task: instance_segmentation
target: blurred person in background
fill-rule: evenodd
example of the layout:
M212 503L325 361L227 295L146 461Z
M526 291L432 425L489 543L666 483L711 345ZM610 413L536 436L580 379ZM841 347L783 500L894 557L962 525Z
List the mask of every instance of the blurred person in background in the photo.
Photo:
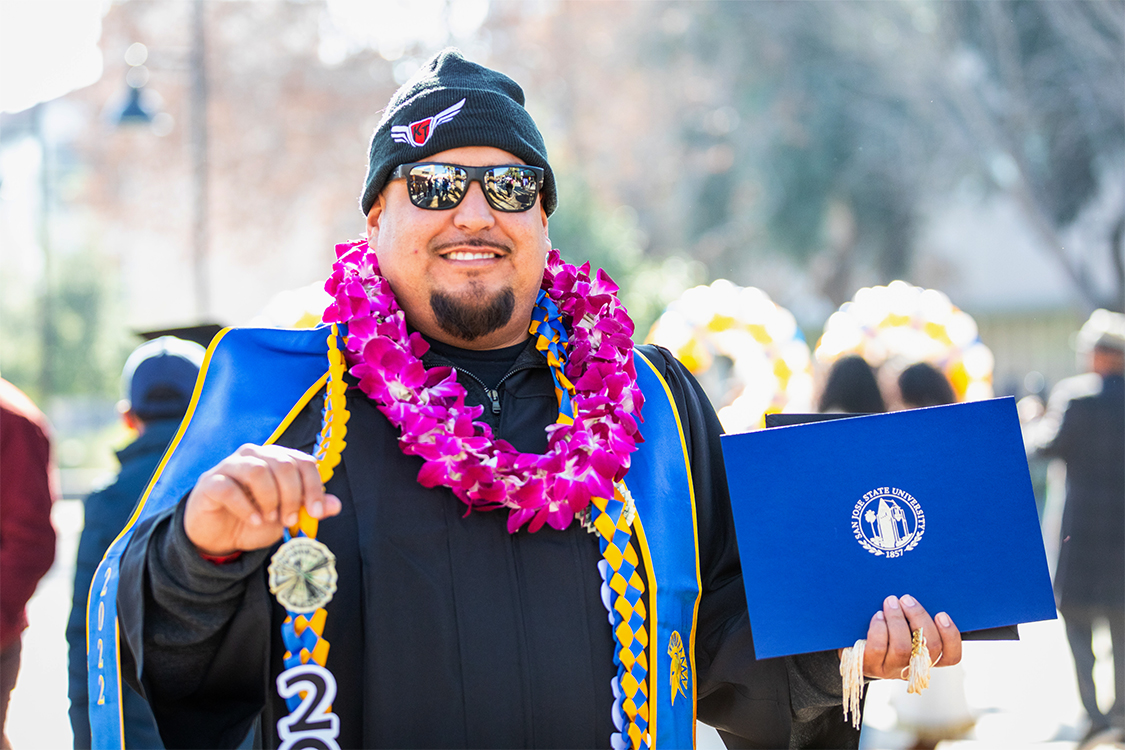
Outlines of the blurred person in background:
M836 412L850 414L881 413L886 411L885 403L880 391L874 371L864 359L857 355L849 355L839 359L832 365L819 401L818 411L822 413Z
M198 344L170 336L165 336L142 344L127 359L122 376L124 399L119 406L125 425L137 433L136 439L116 453L121 469L114 482L85 500L85 523L79 544L75 573L73 605L68 623L70 716L76 749L91 748L91 733L88 714L87 659L85 631L87 600L92 577L107 548L124 526L186 413L205 351ZM163 748L150 707L144 699L126 685L123 689L125 741L128 748Z
M928 363L920 362L907 367L898 377L897 382L900 397L905 408L910 409L949 404L955 403L956 399L950 382L942 372Z
M53 564L55 550L55 533L50 517L52 503L56 496L47 419L27 396L6 380L0 379L0 683L0 730L5 724L10 695L15 685L20 665L22 632L28 625L25 609L39 582ZM10 749L8 738L3 735L3 749Z
M1103 739L1102 734L1125 734L1125 457L1125 315L1097 309L1079 332L1077 350L1085 373L1059 382L1052 391L1045 414L1027 428L1027 444L1040 455L1062 459L1066 465L1066 488L1054 585L1057 605L1065 621L1067 635L1074 658L1081 700L1091 723L1084 742ZM1096 658L1092 649L1092 628L1100 618L1108 621L1111 635L1115 681L1115 700L1108 714L1099 710L1093 673Z

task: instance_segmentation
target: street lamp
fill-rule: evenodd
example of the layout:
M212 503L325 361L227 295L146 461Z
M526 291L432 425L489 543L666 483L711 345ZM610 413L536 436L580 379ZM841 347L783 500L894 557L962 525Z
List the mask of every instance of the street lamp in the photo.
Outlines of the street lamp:
M141 99L142 89L130 87L126 104L116 119L119 125L142 124L149 124L153 119L153 115L146 110L142 104Z
M153 114L144 106L142 98L143 88L149 77L148 69L143 65L147 58L147 49L142 43L135 43L126 50L125 59L130 66L126 76L126 82L128 86L127 100L125 105L117 116L117 125L150 124L153 119Z

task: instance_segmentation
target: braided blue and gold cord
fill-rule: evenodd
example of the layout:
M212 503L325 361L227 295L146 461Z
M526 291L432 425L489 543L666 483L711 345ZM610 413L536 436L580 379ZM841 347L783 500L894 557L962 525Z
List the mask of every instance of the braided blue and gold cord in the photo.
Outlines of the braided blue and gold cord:
M345 398L346 384L343 379L345 364L338 342L338 328L333 324L328 339L329 372L322 415L322 426L313 452L321 482L327 484L340 460L345 445L346 426L349 416ZM330 643L322 637L327 614L323 606L308 614L289 611L281 627L282 638L286 649L283 659L284 667L288 669L313 661L325 668ZM298 524L284 530L284 541L303 536L315 539L318 531L318 520L314 518L302 507L299 512ZM291 712L301 704L302 695L294 695L285 700Z

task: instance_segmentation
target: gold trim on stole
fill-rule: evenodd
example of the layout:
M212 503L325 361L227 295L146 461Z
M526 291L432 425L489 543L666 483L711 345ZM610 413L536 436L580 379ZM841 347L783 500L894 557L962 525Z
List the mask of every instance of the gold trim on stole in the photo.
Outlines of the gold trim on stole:
M695 554L695 571L697 590L693 611L692 623L688 650L692 673L693 747L696 741L697 703L697 673L695 653L698 613L702 590L699 555L698 522L696 512L697 507L692 472L681 421L676 403L665 379L657 368L639 351L634 348L634 361L638 357L647 365L662 385L676 422L685 464L692 510L693 534ZM652 578L652 562L647 540L638 513L635 522L642 555L646 562L646 571L650 581L651 603L650 612L656 613L656 585ZM651 700L655 701L660 672L656 667L660 649L653 648L650 658ZM650 643L656 645L658 613L652 619L650 631ZM656 737L655 717L658 711L653 711L651 720L652 738Z

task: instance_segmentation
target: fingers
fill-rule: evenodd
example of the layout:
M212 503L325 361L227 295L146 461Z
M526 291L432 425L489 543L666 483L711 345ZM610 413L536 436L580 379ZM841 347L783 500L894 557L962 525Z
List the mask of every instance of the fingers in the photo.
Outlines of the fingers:
M240 486L251 502L255 504L262 519L270 523L278 522L281 497L281 489L274 473L274 461L268 460L268 455L259 455L260 447L244 445L235 453L241 460L228 463L224 461L216 470L219 475L228 477Z
M884 601L883 612L887 620L888 642L883 663L881 676L895 678L899 677L902 668L908 666L911 647L911 629L904 613L900 600L894 596L888 596Z
M183 516L184 530L191 541L202 554L216 556L224 556L237 551L253 549L270 544L274 541L270 525L265 521L250 489L230 473L222 472L219 467L202 475L188 497Z
M941 636L942 646L942 653L940 666L952 666L959 663L962 657L962 640L960 632L947 613L941 612L935 617L936 625Z
M211 474L201 478L196 488L201 499L209 501L214 508L224 510L235 518L254 526L262 526L264 519L249 490L240 482L229 475L221 474Z
M188 499L184 520L185 530L194 544L206 554L223 554L243 549L255 549L274 543L281 537L283 527L297 524L300 509L304 506L312 517L320 519L339 513L342 506L337 498L325 494L314 459L307 454L278 446L245 445L200 478Z
M939 613L935 621L915 598L906 594L902 598L889 596L884 601L882 610L874 615L869 626L864 657L864 674L870 677L902 679L909 664L912 648L912 633L920 629L924 634L932 665L951 666L960 662L962 655L962 641L960 632L946 612Z
M882 611L875 613L871 620L867 636L867 648L881 654L885 653L888 645L889 639L885 615Z
M881 677L883 672L883 664L889 642L889 636L886 619L883 611L879 611L872 617L869 627L864 655L864 675L871 677Z
M884 600L882 611L876 613L869 626L864 662L864 672L868 677L902 679L903 671L909 664L912 648L912 632L920 628L925 632L931 651L931 659L936 659L942 642L938 629L927 613L915 599L909 595L902 597L889 596Z
M318 519L327 517L325 502L326 496L320 479L315 461L310 456L308 461L302 461L297 465L301 487L302 503L311 516ZM297 521L294 519L293 523L286 523L291 526Z
M299 508L316 503L323 504L323 489L317 472L315 460L309 455L290 449L272 445L266 446L243 445L229 463L225 461L216 469L241 483L260 512L263 519L269 523L281 523L289 527L297 523Z
M931 664L941 658L943 643L938 628L926 610L911 595L905 595L900 598L911 632L921 629L925 638L925 642L930 656Z
M909 659L909 631L897 597L891 596L884 600L883 609L875 614L870 622L864 656L864 674L869 677L880 678L898 677L895 666L902 658L902 641L905 636L907 643L906 658Z
M306 497L311 494L306 489L302 467L306 463L286 454L271 458L268 462L269 468L279 491L279 503L277 514L269 520L279 520L286 526L292 526L297 523L299 510L306 501ZM315 474L315 463L312 470Z

